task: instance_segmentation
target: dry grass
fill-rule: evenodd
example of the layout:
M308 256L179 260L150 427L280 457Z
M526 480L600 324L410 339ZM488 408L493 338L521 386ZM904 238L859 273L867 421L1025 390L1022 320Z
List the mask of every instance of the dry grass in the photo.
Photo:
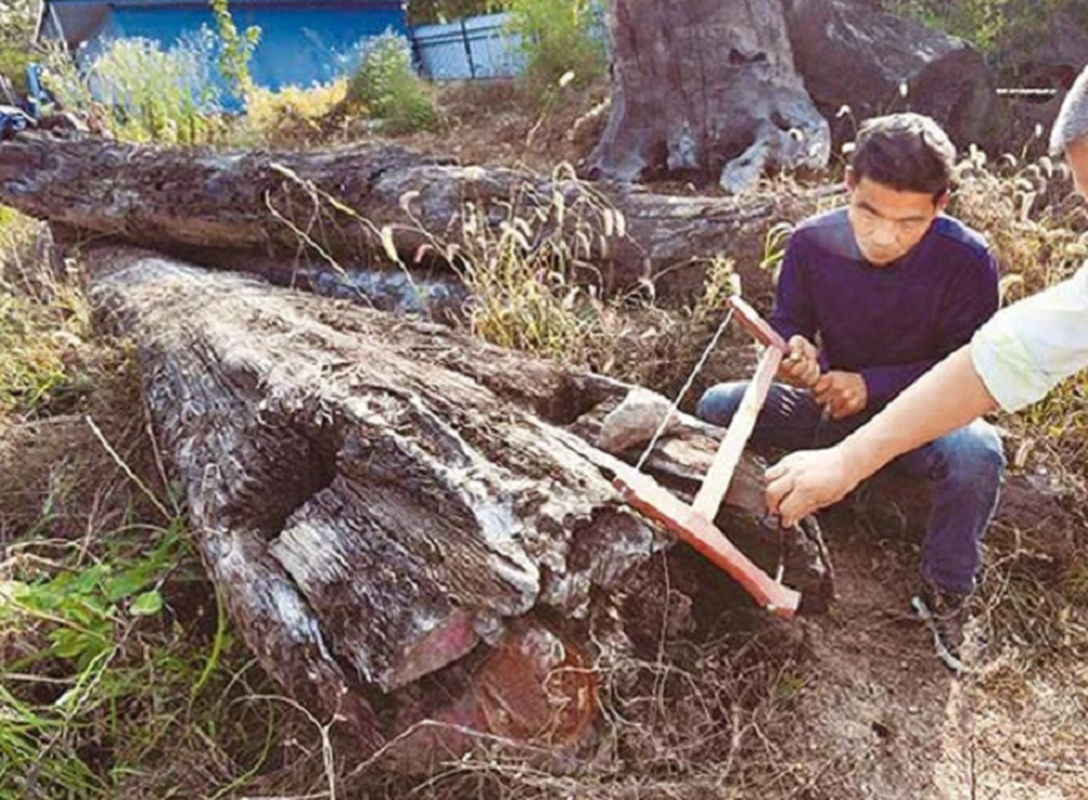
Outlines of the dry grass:
M40 224L0 208L0 350L5 356L0 362L0 426L6 417L27 418L50 413L80 391L80 347L85 343L90 327L88 307L82 299L73 275L67 273L64 266L41 268L42 263L49 263L48 244L43 244Z
M721 635L692 639L689 632L669 631L666 618L644 620L658 629L659 639L636 646L606 621L597 631L599 692L603 725L577 754L527 753L525 748L484 741L475 753L443 765L428 776L412 779L381 772L381 762L363 770L350 769L344 788L369 798L407 796L442 798L471 796L494 798L582 798L600 800L647 798L702 798L783 797L800 782L782 763L780 742L791 717L795 697L802 684L803 641L796 631L741 614L720 617ZM642 599L662 610L668 589L659 573L657 582L647 583Z
M0 388L10 390L0 425L0 716L0 797L130 797L195 796L243 781L267 765L279 735L296 731L295 714L280 704L248 700L271 690L241 643L221 624L214 592L186 535L184 515L156 447L129 350L103 334L91 340L88 309L76 264L54 266L42 226L1 210L0 328L7 336Z
M961 165L961 179L951 211L988 236L1001 263L1003 302L1010 303L1069 277L1088 258L1088 208L1074 195L1068 167L1047 157L1025 162L1010 154L988 162L977 152ZM1018 415L1001 415L1000 422L1010 431L1016 467L1050 471L1065 479L1065 484L1079 484L1088 466L1088 372L1084 372L1063 383L1042 401Z
M246 112L236 144L258 143L267 147L303 149L328 141L330 134L326 120L343 104L347 96L348 84L347 79L339 79L328 84L307 89L288 87L276 92L255 87L247 98Z

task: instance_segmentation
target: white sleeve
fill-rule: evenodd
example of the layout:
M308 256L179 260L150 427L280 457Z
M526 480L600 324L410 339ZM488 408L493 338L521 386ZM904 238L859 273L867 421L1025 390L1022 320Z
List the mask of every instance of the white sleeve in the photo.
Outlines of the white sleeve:
M1004 410L1015 411L1043 398L1054 385L1088 365L1088 263L1071 278L1001 310L976 332L971 342L971 354L975 369L990 393Z

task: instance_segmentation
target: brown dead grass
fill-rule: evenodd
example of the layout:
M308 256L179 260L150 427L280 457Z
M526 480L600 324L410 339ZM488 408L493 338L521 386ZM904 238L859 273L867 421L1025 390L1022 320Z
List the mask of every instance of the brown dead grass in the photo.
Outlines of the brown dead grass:
M608 87L603 80L585 89L568 88L556 100L544 105L528 95L525 87L515 80L497 79L488 81L453 82L439 86L438 94L441 122L437 131L412 133L396 137L395 141L411 148L458 159L460 163L527 168L546 174L563 162L578 168L589 154L607 118ZM373 138L366 121L339 121L335 130L328 131L333 141L340 143L365 141Z
M158 496L165 496L166 476L160 472L151 436L150 422L140 396L138 376L126 350L106 341L82 345L76 356L81 384L95 387L63 401L68 410L41 418L0 424L0 544L29 536L71 540L92 536L97 531L120 527L131 515L158 517L143 492L136 489L122 463L146 478L148 488Z

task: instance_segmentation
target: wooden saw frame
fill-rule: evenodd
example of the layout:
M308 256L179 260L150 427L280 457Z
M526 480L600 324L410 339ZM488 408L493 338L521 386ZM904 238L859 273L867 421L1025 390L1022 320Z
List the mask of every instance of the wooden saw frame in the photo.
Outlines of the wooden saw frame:
M740 405L718 449L693 502L690 506L659 485L652 477L636 470L627 470L613 479L613 484L621 494L625 502L645 515L661 523L740 583L759 605L782 617L793 617L800 606L801 594L769 576L738 549L714 523L720 506L782 360L788 351L787 342L747 303L734 295L729 300L737 322L765 346L752 379L747 386Z

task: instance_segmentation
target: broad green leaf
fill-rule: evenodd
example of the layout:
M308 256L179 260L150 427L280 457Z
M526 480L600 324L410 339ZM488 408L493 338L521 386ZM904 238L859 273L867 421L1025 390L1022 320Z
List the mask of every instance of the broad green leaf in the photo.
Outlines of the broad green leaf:
M148 616L156 614L162 609L163 603L161 594L156 590L150 590L139 595L135 598L130 606L130 613L136 616Z
M137 568L125 572L119 575L106 580L104 586L104 592L107 599L114 602L132 595L145 586L150 580L149 570Z

